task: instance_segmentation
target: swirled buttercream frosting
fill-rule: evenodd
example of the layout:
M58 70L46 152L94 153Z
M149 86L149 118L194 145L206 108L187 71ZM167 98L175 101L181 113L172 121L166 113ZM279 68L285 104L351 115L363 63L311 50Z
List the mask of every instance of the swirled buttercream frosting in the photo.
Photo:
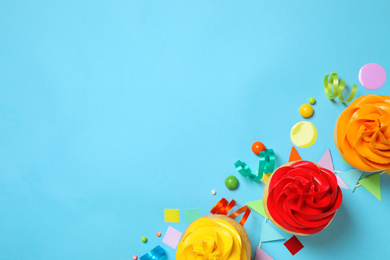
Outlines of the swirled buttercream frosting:
M232 260L247 259L245 247L238 231L230 224L226 221L221 219L217 219L199 218L190 225L187 229L177 248L176 255L176 260Z
M370 172L390 169L390 97L381 95L365 95L358 98L347 107L340 116L336 124L334 133L336 146L343 158L352 166L363 171L368 171Z
M342 201L342 194L337 182L335 174L327 169L322 168L311 162L307 161L298 161L289 165L283 166L277 169L273 174L268 182L264 192L264 199L263 201L267 215L274 224L291 233L308 235L316 233L322 230L329 224L335 215Z

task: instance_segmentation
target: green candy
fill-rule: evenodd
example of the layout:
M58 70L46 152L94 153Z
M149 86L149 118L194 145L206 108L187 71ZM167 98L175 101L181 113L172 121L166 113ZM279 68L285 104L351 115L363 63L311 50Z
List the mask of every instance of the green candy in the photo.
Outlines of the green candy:
M147 242L147 238L146 237L142 237L141 240L144 244L145 243Z
M225 179L225 186L230 190L232 190L237 189L237 188L239 184L238 179L233 175L229 176Z
M309 102L312 106L313 105L317 102L316 101L315 99L311 97L309 100Z

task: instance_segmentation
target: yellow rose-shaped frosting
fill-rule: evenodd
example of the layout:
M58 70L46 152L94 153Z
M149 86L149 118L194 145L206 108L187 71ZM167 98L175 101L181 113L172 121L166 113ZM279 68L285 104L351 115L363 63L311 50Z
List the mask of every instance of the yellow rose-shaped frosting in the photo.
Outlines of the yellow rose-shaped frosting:
M390 97L381 95L365 95L360 97L350 104L340 116L336 124L335 131L335 140L336 146L344 159L352 166L358 169L371 172L390 169Z
M199 218L190 225L187 230L178 246L176 254L176 260L234 260L247 259L246 252L239 233L233 226L226 221L221 219L215 219Z

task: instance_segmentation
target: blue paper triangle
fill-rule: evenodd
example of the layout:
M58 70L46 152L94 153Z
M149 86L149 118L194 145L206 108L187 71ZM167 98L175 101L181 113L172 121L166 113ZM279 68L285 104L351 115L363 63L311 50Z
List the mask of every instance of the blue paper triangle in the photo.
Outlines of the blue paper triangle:
M265 242L279 240L284 240L285 238L279 233L275 230L269 225L265 222L263 222L260 237L260 242Z
M362 171L355 169L350 169L352 170L347 170L349 171L339 173L340 178L341 178L352 192L355 190L356 185L358 182L363 173Z

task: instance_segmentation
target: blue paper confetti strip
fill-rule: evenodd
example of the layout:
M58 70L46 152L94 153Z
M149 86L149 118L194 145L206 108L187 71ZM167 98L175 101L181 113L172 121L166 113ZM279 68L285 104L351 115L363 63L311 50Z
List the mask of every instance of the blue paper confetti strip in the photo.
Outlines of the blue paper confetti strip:
M352 169L345 172L341 172L340 171L339 176L345 183L352 192L355 190L357 184L363 173L362 171L356 169Z
M252 171L249 167L245 162L242 162L239 160L234 164L237 170L242 176L251 178L252 180L257 181L261 180L261 179L263 175L261 172L261 174L259 173L258 175L252 172Z
M159 246L156 246L156 247L144 255L140 257L140 260L163 260L167 259L167 256L165 250Z

